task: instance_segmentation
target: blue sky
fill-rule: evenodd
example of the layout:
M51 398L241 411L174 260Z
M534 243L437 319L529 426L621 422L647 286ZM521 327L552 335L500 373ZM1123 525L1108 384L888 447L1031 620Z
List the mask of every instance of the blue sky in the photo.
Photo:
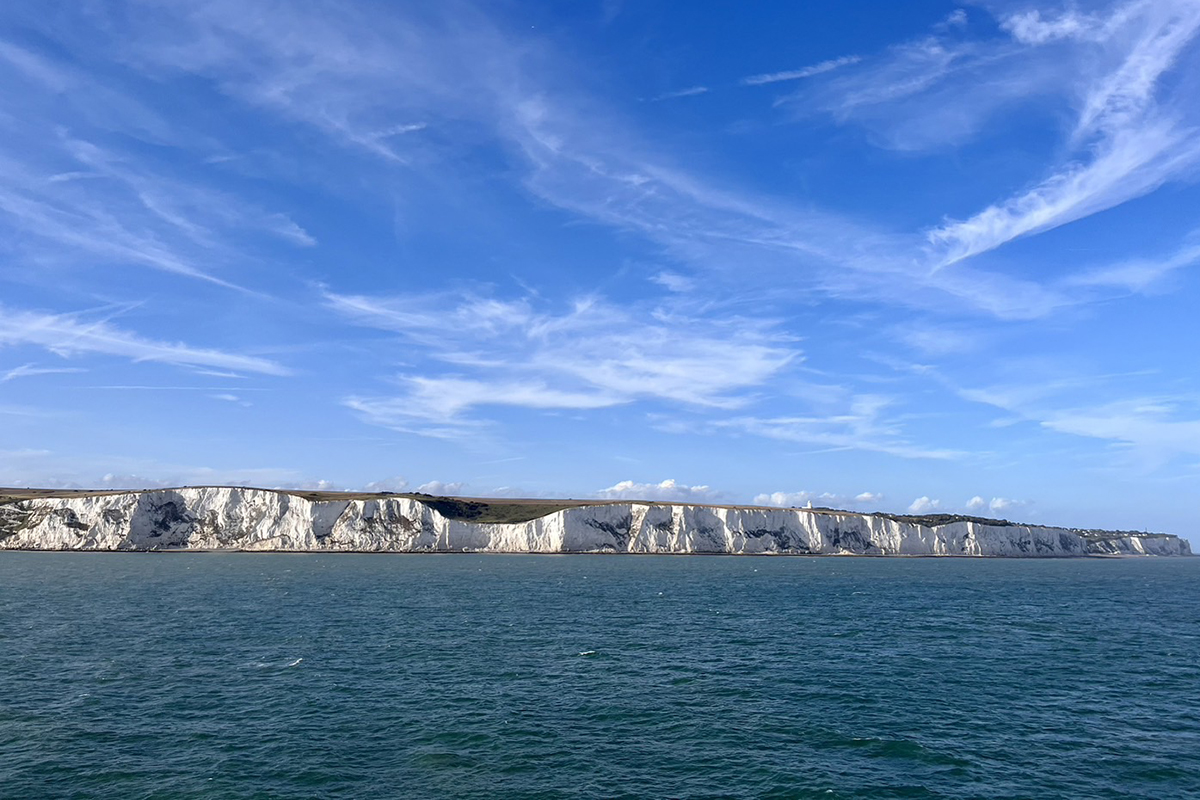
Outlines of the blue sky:
M106 486L213 483L670 499L832 505L858 509L965 511L1047 523L1191 532L1200 494L1200 377L1197 373L1200 240L1200 6L1191 0L1102 3L846 3L488 2L115 2L4 4L0 20L0 484Z

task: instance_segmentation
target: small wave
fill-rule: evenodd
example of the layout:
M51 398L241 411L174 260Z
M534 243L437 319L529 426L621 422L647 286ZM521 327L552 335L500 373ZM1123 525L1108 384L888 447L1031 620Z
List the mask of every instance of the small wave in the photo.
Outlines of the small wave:
M931 749L914 740L906 739L892 739L876 737L852 737L839 744L853 748L865 748L869 756L879 758L914 761L947 766L970 766L971 762L953 755Z
M578 656L586 657L596 655L598 651L592 650L586 650L578 653Z
M285 664L278 662L256 661L250 664L255 668L289 668L297 666L303 661L302 657Z

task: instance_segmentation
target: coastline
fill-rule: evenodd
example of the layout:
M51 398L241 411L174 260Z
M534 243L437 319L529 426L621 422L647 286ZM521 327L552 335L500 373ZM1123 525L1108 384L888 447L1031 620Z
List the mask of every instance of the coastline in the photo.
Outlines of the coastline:
M868 514L825 508L787 508L654 502L459 498L424 495L296 492L237 487L185 487L128 492L102 491L0 490L0 549L41 551L196 552L611 554L1058 558L1192 555L1188 542L1170 534L1070 529L951 514L924 515Z

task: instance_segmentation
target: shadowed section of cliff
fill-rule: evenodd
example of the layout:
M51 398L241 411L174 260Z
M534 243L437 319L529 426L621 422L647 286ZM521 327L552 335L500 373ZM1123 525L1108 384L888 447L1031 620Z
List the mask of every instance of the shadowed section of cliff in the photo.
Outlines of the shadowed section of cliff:
M276 491L239 487L188 487L130 492L0 490L0 549L79 550L221 550L288 551L744 554L919 556L1079 557L1093 555L1191 555L1188 543L1175 535L1057 528L958 515L913 516L857 513L828 509L701 505L615 501L459 498L415 494Z

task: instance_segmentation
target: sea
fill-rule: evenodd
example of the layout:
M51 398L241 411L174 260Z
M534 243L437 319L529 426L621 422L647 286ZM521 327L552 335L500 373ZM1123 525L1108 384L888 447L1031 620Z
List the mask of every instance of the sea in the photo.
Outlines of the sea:
M1028 560L927 558L284 554L136 554L4 552L0 554L0 798L1200 798L1200 558Z

